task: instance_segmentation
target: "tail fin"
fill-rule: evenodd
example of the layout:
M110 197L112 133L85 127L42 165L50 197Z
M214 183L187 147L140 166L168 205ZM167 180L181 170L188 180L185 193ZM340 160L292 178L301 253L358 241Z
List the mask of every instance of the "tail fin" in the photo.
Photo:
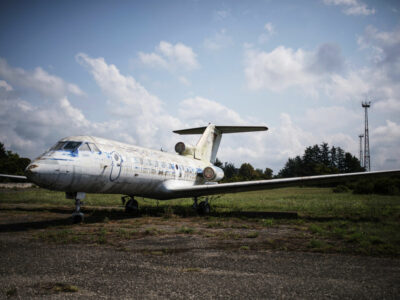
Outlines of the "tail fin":
M247 132L258 131L264 131L269 129L265 126L218 126L210 124L206 127L202 127L178 130L172 132L183 135L194 134L202 134L195 148L194 158L213 163L215 162L217 153L222 136L222 134L233 133Z

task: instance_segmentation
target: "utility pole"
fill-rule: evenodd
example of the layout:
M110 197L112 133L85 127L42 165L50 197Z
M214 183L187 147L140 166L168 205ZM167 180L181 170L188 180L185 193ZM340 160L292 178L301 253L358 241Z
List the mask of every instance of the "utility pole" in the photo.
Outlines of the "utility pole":
M363 149L362 140L364 136L365 135L361 134L359 136L360 142L359 147L360 155L359 153L360 166L363 167L364 167L363 164Z
M370 159L369 142L369 138L368 119L368 108L370 107L371 103L371 101L367 102L367 101L363 102L362 103L362 107L364 108L365 112L365 124L364 143L364 167L366 171L370 171Z

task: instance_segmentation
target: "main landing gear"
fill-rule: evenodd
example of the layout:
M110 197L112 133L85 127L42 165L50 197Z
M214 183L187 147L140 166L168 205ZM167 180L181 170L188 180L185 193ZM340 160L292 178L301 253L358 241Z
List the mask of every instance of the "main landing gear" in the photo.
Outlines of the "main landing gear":
M123 205L125 205L125 212L127 213L135 216L139 214L139 207L138 203L134 198L133 196L125 196L121 198Z
M208 202L208 198L205 199L205 201L201 201L198 205L197 197L194 197L193 209L195 209L198 213L200 215L208 215L210 212L210 206Z
M75 210L72 214L72 220L74 224L83 222L84 218L84 214L81 211L81 205L83 205L83 202L80 200L83 200L85 197L85 193L81 192L75 192L71 193L66 193L66 198L69 199L75 199Z

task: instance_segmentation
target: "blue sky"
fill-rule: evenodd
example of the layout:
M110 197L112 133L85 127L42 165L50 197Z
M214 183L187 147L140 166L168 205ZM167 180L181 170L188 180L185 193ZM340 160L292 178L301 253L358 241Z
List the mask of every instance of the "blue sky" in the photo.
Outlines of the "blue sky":
M363 114L360 103L368 98L373 102L370 112L371 165L374 170L400 167L400 25L400 4L395 1L328 0L301 1L198 1L1 1L0 9L0 139L9 149L33 158L64 136L79 134L89 134L154 148L173 149L174 144L181 140L195 144L197 137L180 137L170 132L174 129L205 125L210 122L222 125L247 125L264 124L270 128L269 132L224 136L218 157L239 164L247 161L260 168L271 167L277 172L289 157L301 154L306 146L327 142L358 155L358 134L363 133Z

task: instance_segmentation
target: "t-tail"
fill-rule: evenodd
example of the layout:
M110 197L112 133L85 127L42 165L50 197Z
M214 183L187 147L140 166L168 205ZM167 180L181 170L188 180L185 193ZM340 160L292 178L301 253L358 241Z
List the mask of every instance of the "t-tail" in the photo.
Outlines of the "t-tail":
M201 160L215 164L217 152L222 138L222 134L235 133L249 132L258 131L264 131L269 129L265 126L217 126L213 124L209 124L208 126L204 127L185 129L173 131L175 133L183 135L196 134L202 134L196 146L190 146L186 145L182 142L177 143L175 147L176 152L177 152L181 155L195 157L193 158Z

